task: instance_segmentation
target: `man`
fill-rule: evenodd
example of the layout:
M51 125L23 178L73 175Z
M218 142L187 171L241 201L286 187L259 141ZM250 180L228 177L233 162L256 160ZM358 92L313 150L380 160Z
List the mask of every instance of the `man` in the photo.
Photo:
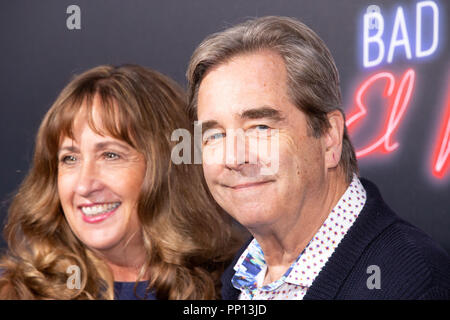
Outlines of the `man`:
M201 123L204 134L202 142L204 176L211 193L220 206L250 231L253 237L240 251L223 276L223 299L450 299L450 264L448 255L426 235L394 214L383 201L375 185L367 180L359 178L355 154L347 133L341 103L338 73L331 54L319 37L305 25L293 19L280 17L265 17L249 21L208 37L194 52L188 70L190 112ZM251 142L256 139L272 149L269 156ZM237 152L238 139L245 142L245 154ZM276 162L275 170L262 172ZM244 135L233 134L240 130Z

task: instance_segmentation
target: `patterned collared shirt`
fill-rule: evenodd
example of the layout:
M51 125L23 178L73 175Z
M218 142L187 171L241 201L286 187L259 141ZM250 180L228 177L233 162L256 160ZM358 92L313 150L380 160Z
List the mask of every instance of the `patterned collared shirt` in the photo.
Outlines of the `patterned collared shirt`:
M366 199L366 192L358 177L354 175L352 182L315 235L299 256L280 279L266 285L262 286L267 268L262 250L255 238L243 253L234 267L236 272L231 281L234 287L241 291L239 300L270 300L274 299L287 300L301 300L315 279L356 219L365 203Z

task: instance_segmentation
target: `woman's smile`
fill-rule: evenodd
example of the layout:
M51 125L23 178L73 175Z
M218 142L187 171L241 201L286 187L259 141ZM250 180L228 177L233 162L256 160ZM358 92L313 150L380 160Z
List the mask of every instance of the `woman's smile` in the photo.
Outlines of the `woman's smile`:
M120 207L121 202L112 202L108 203L96 203L84 205L79 206L84 221L90 223L97 223L105 220L118 210L115 210Z

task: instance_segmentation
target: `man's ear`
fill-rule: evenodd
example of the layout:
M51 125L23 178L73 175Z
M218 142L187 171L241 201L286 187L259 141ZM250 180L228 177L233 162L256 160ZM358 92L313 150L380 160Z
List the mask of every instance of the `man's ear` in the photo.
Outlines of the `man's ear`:
M327 169L333 168L337 167L340 161L342 150L342 146L343 136L345 124L344 116L340 110L335 110L327 114L330 127L324 136L325 150L325 165Z

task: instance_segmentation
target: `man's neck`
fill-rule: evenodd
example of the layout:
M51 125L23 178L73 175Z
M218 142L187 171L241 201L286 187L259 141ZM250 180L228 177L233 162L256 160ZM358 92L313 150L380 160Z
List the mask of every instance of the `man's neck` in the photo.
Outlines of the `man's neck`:
M319 194L315 198L305 202L301 213L297 215L297 220L275 226L272 226L263 230L251 230L251 232L262 248L267 266L267 270L264 284L267 284L281 278L281 277L302 252L323 224L331 211L345 192L348 186L345 179L337 176L331 175Z

